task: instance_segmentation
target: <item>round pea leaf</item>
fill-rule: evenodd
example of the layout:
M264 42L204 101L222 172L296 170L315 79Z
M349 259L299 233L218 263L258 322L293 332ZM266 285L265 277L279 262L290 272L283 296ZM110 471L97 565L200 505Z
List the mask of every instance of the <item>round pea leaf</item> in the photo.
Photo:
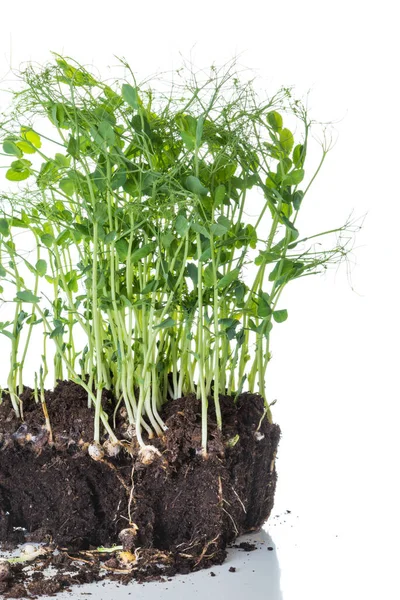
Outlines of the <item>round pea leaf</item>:
M123 84L122 87L122 96L125 101L133 108L137 110L138 108L139 110L139 100L138 96L137 89L128 84Z
M278 132L282 129L283 121L282 117L279 113L275 111L270 111L267 116L267 120L269 124L272 128L273 130Z
M297 169L287 174L285 180L284 180L286 185L297 185L303 181L305 173L303 169Z
M36 264L36 270L39 276L43 276L46 274L47 270L47 262L43 259L39 259Z
M294 138L292 133L290 130L285 128L281 130L279 135L280 143L281 146L285 153L288 154L290 153L293 147L294 143Z
M25 291L21 291L17 292L16 297L16 301L21 301L29 303L36 303L40 301L40 298L32 293L32 291L28 290L23 290Z
M277 310L273 312L273 316L274 320L278 323L281 323L287 320L288 316L288 311L285 309L281 309L283 310Z
M17 146L20 150L22 156L22 153L27 154L33 154L36 152L36 148L25 141L21 141L16 144Z
M19 158L23 155L21 150L13 140L7 139L3 142L3 149L6 154L13 155Z
M207 195L208 193L208 189L204 187L198 178L194 176L191 175L186 178L186 186L188 190L195 194L200 195Z
M4 236L8 236L10 232L9 228L9 224L7 220L3 218L1 218L0 221L0 234Z
M21 137L25 140L31 144L36 148L40 148L42 144L41 145L41 140L39 135L31 129L27 127L22 127L21 130Z
M10 181L22 181L28 178L31 172L27 169L19 170L18 171L13 169L14 168L11 168L7 170L6 174L6 178Z

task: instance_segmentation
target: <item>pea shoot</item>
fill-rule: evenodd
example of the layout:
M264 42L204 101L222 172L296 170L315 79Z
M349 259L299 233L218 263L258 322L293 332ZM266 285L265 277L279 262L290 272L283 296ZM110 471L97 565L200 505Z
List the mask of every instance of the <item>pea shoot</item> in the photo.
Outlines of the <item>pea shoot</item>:
M7 386L15 413L23 418L22 389L24 366L31 347L32 331L40 327L43 334L40 369L41 397L51 355L55 380L68 378L84 387L94 414L94 445L99 445L104 429L114 444L118 439L102 407L102 390L111 390L118 406L123 405L147 461L158 452L150 441L165 432L161 409L167 401L195 393L202 406L201 454L207 456L207 415L212 402L219 428L223 428L220 405L221 393L235 398L244 389L261 394L265 403L265 417L272 421L265 378L271 357L270 341L273 330L289 316L282 302L286 285L300 278L317 273L343 260L349 250L351 224L303 239L295 225L315 173L306 177L305 169L312 125L306 109L286 88L268 99L258 97L251 82L241 80L233 64L220 70L212 66L209 74L179 73L178 81L167 94L158 86L139 85L128 64L123 63L127 77L110 84L73 60L55 54L54 62L42 68L30 66L20 74L22 89L14 94L12 107L0 122L3 164L9 191L1 193L0 236L0 291L2 302L14 305L13 319L0 323L0 333L10 345L10 362ZM34 253L27 253L19 243L20 231L32 241ZM314 242L334 238L328 249ZM318 172L329 149L323 145Z

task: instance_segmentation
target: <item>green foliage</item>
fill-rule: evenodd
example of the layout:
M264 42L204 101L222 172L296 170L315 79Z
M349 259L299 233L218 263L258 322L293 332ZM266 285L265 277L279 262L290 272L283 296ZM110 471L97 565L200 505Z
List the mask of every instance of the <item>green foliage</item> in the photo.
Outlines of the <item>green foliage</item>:
M6 178L10 181L22 181L26 179L30 176L31 172L30 168L32 164L29 160L20 158L19 160L11 162L11 167L7 170L6 174Z
M139 103L139 99L137 89L128 84L123 84L122 87L122 96L123 98L133 109L138 110L140 106Z
M40 298L32 293L33 292L29 290L26 290L22 291L18 291L16 294L16 301L20 301L28 303L38 303L40 300Z
M341 260L347 251L340 245L324 252L301 248L296 220L306 193L297 187L304 183L309 121L305 109L283 89L269 102L261 102L248 82L241 84L232 65L223 76L212 70L200 91L190 78L169 97L124 81L116 83L114 89L74 61L56 55L54 64L38 70L30 66L21 76L26 87L16 95L9 119L0 127L6 172L4 182L13 190L6 198L0 221L0 277L15 287L16 321L0 323L0 331L12 347L8 385L18 411L17 376L21 381L25 351L20 348L20 333L25 328L28 341L32 327L42 327L44 348L53 343L55 378L71 377L85 388L95 409L95 439L100 440L100 421L112 438L113 432L94 389L110 388L124 402L131 425L135 423L138 442L143 446L142 429L162 436L164 425L159 412L164 401L192 392L202 399L202 450L207 444L207 404L212 394L220 427L219 394L235 394L246 384L266 398L265 374L271 356L269 348L273 322L285 322L288 311L276 308L287 283ZM37 254L35 259L18 247L17 227L33 237ZM48 119L55 135L43 147L37 117ZM76 349L74 339L78 328L85 339L84 346ZM285 125L297 118L298 141ZM29 186L22 194L14 184L29 178ZM26 284L21 273L21 264L27 271ZM30 315L20 307L27 304Z
M286 321L287 317L288 317L288 313L286 309L280 309L282 310L277 310L273 312L273 316L274 320L278 323L282 323L282 322Z

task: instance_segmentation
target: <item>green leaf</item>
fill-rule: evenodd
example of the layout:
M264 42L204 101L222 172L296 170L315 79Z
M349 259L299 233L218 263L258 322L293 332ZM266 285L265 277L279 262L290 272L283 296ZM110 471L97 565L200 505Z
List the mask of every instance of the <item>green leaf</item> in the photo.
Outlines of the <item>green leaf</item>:
M13 155L19 158L22 157L23 154L21 150L16 144L13 140L7 139L3 142L3 150L6 154Z
M283 215L281 215L281 222L289 229L290 237L289 242L294 242L299 236L299 232L290 220Z
M21 141L16 143L17 147L20 149L23 154L33 154L36 152L36 148L27 142L23 141Z
M46 234L48 233L44 234L40 237L41 241L47 248L51 248L54 242L54 237L50 234Z
M299 232L295 227L291 221L283 215L281 215L281 221L290 231L290 240L291 242L296 240L299 236Z
M113 174L111 181L111 186L112 190L115 190L124 185L127 179L127 174L125 168L118 168Z
M228 230L231 228L232 224L231 220L225 216L224 215L220 215L217 220L218 223L222 225Z
M176 236L170 231L167 231L166 233L161 236L161 240L164 247L169 248L174 240L176 240Z
M172 318L169 317L159 324L153 327L154 330L164 329L168 328L173 327L176 325L176 321Z
M178 215L176 220L175 223L175 228L178 234L182 237L184 237L189 229L190 226L188 220L182 215Z
M33 294L32 291L26 290L22 291L18 291L16 295L16 299L13 301L21 301L29 303L36 303L40 301L40 298Z
M282 158L282 154L281 150L274 145L266 142L263 143L263 144L272 158L279 160Z
M288 154L290 153L292 149L294 144L294 140L293 135L290 130L285 128L281 130L279 136L280 144L285 153Z
M259 256L256 257L255 261L254 261L257 266L259 266L263 264L269 264L279 259L279 254L278 254L271 252L264 251L260 251Z
M260 325L258 328L254 321L250 318L249 317L248 324L250 330L258 333L260 329Z
M50 103L48 109L48 116L51 122L58 127L68 129L68 123L66 123L67 117L66 112L62 103Z
M72 157L77 158L79 157L79 145L76 139L72 136L70 136L69 141L67 147L67 153L71 155Z
M116 241L115 245L116 251L117 249L118 256L121 262L123 262L126 260L129 248L129 244L125 238L123 238Z
M204 116L200 116L197 121L196 130L196 146L199 147L201 146L201 142L203 131L204 120Z
M78 282L77 278L76 273L72 273L71 277L68 282L67 286L69 290L75 293L78 291ZM98 285L98 288L100 288L100 282ZM105 286L104 285L104 282L103 284L101 287Z
M16 170L12 168L11 168L7 170L6 174L6 178L10 181L16 181L16 182L25 180L26 179L30 176L30 171L27 169L20 170Z
M152 280L142 289L141 293L144 295L145 295L154 291L157 289L160 283L161 282L155 281L157 280Z
M282 117L279 113L275 111L272 111L267 114L267 121L274 131L278 132L282 129L283 121Z
M4 335L10 339L13 340L15 339L15 336L10 332L3 329L0 329L0 333Z
M284 179L291 168L293 163L289 157L285 157L280 160L280 161L277 167L277 171L278 175L282 180Z
M104 241L104 243L107 244L111 243L115 240L116 236L116 231L111 231L105 236Z
M198 282L198 267L193 263L188 263L186 268L189 276L195 286L197 286Z
M95 208L93 212L93 217L96 222L100 224L103 224L108 218L108 208L107 204L101 202L97 202L99 203L96 203Z
M111 109L107 104L103 104L95 108L93 112L98 119L101 120L106 120L113 126L117 125L116 124L116 120L115 116L112 111L112 107Z
M153 243L144 244L141 248L137 249L132 253L131 258L132 262L135 263L144 258L153 252L155 248L155 244Z
M204 270L202 276L203 281L205 286L208 287L213 287L214 285L214 276L212 264L209 264Z
M285 185L297 185L302 182L304 178L304 174L305 174L303 169L298 169L289 173L285 176L284 181Z
M66 168L70 167L70 163L71 161L70 157L68 157L60 153L56 153L55 156L54 161L58 166L62 168Z
M31 144L36 148L40 148L42 144L41 145L41 140L39 135L31 129L27 127L21 127L21 137L25 140Z
M107 120L103 120L99 125L96 133L94 134L95 142L100 144L103 142L108 146L114 145L115 141L115 133L113 128L111 124Z
M124 305L125 306L131 308L133 307L132 303L125 295L121 294L119 297L120 301L122 301Z
M193 231L202 235L208 239L210 238L210 235L206 228L198 223L191 223L191 225L190 226Z
M286 274L290 272L293 268L295 264L292 260L284 258L278 261L269 275L269 278L268 278L270 282L275 281L278 275L281 276Z
M37 319L35 315L33 314L31 314L26 321L27 324L30 325L35 325L39 324L43 322L43 319Z
M29 270L29 271L35 275L37 275L37 273L36 268L32 265L26 260L24 260L25 265Z
M31 161L24 158L20 158L17 160L12 162L11 164L11 168L15 170L20 171L27 169L28 169L32 166L32 162Z
M177 283L178 280L176 276L175 276L170 272L168 272L167 277L167 283L170 289L174 291L176 287Z
M0 234L3 236L7 237L10 233L9 225L8 221L4 218L1 218L0 221Z
M62 71L63 75L58 75L57 79L60 81L69 85L78 86L85 86L83 85L91 86L96 85L97 82L95 80L85 69L78 69L74 67L70 64L63 58L59 57L60 58L56 58L56 62Z
M271 331L273 327L273 326L272 322L270 318L266 319L268 320L264 319L261 325L259 326L258 331L260 333L262 332L265 337L268 338L269 334Z
M305 157L304 149L304 145L300 144L299 144L294 147L293 154L292 153L293 162L296 168L301 167L303 166Z
M135 114L131 120L131 124L134 130L138 133L145 135L151 139L153 138L152 131L148 120L145 115Z
M63 336L64 332L64 328L63 324L58 324L52 331L50 334L50 339L53 339L57 337ZM57 321L58 322L56 319L55 322Z
M198 123L198 120L191 115L186 114L178 113L175 118L177 123L180 130L185 132L189 134L193 138L193 142L195 142Z
M60 188L66 195L71 197L75 192L75 182L69 178L63 178L59 183Z
M39 174L37 178L37 183L40 188L43 189L54 184L59 181L61 176L59 172L59 167L54 160L49 160L43 163L42 163Z
M273 312L273 316L274 320L278 323L280 323L285 322L288 317L288 311L285 309L281 309L283 310L277 310Z
M210 226L211 233L215 236L221 236L227 233L228 232L228 228L226 226L219 223L215 223Z
M220 279L217 285L219 289L225 288L238 278L240 272L240 268L235 268Z
M219 325L223 326L221 327L225 329L226 329L233 326L235 324L239 324L239 323L236 319L230 318L222 318L218 320Z
M90 173L90 177L95 184L98 190L102 192L104 192L107 188L107 178L106 173L102 170L100 166L98 165L94 172Z
M295 210L299 210L300 207L303 199L304 197L304 192L299 190L295 192L293 196L293 206Z
M222 184L216 187L214 194L214 204L215 206L219 206L223 203L225 199L226 191L225 185Z
M238 282L235 287L235 294L236 300L239 305L243 303L245 294L246 292L246 287L243 283L238 281Z
M269 299L270 299L268 294L264 292L262 292L259 299L257 312L257 316L263 318L267 317L271 314L272 310L269 303Z
M56 239L57 245L62 246L66 241L70 239L70 231L66 229L59 234Z
M0 263L0 277L5 277L7 273L6 272L6 271L2 265Z
M39 259L36 264L36 270L40 277L46 275L47 269L47 262L43 259Z
M270 172L266 180L265 184L269 191L270 190L274 190L277 188L280 181L278 174L277 174ZM274 201L276 197L274 195Z
M213 165L214 175L216 183L221 184L230 180L235 183L236 187L240 187L243 190L246 185L242 178L234 177L238 165L232 158L224 154L217 159Z
M202 195L204 196L208 194L208 189L203 186L198 178L194 176L190 175L186 179L185 185L188 190L197 195Z
M204 250L201 255L199 259L201 263L202 262L204 263L207 262L211 257L211 248L210 246Z
M180 131L180 134L185 145L188 150L191 151L195 148L195 138L191 135L188 133L184 131Z
M137 110L140 108L139 99L137 89L128 84L123 84L122 87L122 96L125 101L133 108Z

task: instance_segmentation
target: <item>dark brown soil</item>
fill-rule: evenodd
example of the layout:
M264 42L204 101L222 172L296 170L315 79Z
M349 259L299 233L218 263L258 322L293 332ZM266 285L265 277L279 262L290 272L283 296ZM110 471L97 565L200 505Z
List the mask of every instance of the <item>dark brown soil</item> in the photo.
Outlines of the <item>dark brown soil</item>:
M247 552L251 552L252 551L257 550L257 546L255 544L247 542L241 542L240 544L234 545L232 546L235 548L243 550Z
M263 410L263 401L258 395L242 394L235 404L231 397L221 397L223 433L217 429L211 401L209 412L209 456L205 460L201 454L201 412L199 400L192 396L172 401L166 406L163 416L168 428L163 439L150 440L162 455L146 466L139 459L135 441L126 441L124 449L114 458L106 457L99 463L88 456L87 448L93 437L93 414L87 407L87 396L80 386L62 381L53 392L47 392L46 401L53 432L54 443L50 445L41 407L31 400L32 392L27 388L24 393L24 422L17 421L6 396L0 406L0 543L11 546L24 541L46 542L47 556L36 561L33 574L27 580L21 565L12 565L11 573L0 585L0 591L6 598L54 593L72 585L111 576L125 583L133 578L140 580L188 572L223 562L227 546L240 534L258 529L270 515L276 483L275 456L280 434L279 427L264 420L256 433ZM100 554L92 551L98 546L120 545L121 539L125 550L135 554L128 560L118 553ZM46 579L43 574L43 566L56 565L57 574ZM118 429L121 437L126 430L123 409L118 416ZM113 398L104 394L104 407L112 418ZM62 551L58 554L52 553L55 547ZM120 531L130 529L118 538Z

